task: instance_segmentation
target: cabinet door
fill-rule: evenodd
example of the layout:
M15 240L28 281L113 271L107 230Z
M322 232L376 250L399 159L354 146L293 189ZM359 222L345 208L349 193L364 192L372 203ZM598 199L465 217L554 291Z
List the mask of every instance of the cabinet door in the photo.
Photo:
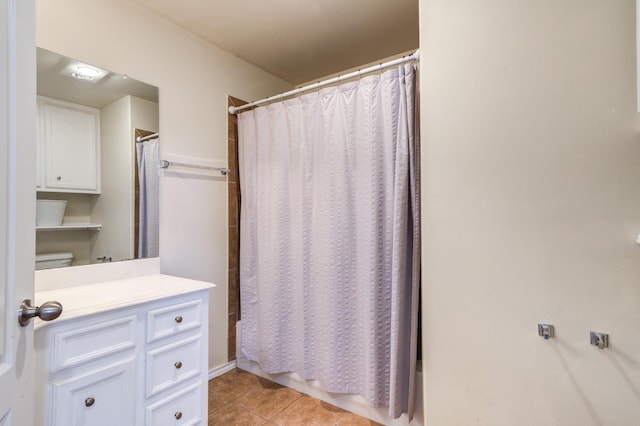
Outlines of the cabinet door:
M44 187L48 189L67 190L78 192L85 192L96 193L100 191L99 182L100 171L99 160L99 111L89 107L59 102L53 103L48 101L43 104L42 110L43 116L42 143L44 150Z
M130 425L135 424L135 361L133 358L80 376L74 376L66 380L53 383L53 419L52 426L99 426Z

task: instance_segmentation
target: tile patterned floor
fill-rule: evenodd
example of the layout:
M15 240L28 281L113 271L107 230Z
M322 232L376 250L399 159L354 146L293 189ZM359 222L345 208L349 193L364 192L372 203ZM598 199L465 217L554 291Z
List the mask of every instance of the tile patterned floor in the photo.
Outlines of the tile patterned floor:
M241 370L236 369L209 381L209 426L217 425L232 426L276 425L281 426L370 426L379 424L316 399Z

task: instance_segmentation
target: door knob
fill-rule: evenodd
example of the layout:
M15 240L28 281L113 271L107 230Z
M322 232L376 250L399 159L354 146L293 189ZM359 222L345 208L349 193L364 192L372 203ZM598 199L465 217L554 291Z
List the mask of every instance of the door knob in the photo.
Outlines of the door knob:
M44 321L50 321L59 317L63 310L62 304L57 301L48 301L39 306L31 306L31 299L25 299L21 304L18 316L18 321L21 326L27 326L32 318L37 317Z

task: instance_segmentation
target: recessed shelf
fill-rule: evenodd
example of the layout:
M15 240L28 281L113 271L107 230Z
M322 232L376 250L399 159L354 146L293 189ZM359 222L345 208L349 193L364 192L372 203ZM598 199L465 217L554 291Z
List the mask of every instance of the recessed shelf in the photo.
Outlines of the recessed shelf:
M56 226L36 226L36 231L62 231L85 230L97 231L101 230L101 224L91 223L67 223L69 224L64 224Z

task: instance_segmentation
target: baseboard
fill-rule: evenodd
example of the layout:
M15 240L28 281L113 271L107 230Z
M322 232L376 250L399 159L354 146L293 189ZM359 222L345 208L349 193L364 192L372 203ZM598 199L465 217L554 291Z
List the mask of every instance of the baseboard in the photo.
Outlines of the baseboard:
M232 361L209 370L208 376L208 380L210 380L221 375L230 371L236 368L237 364L235 360L233 361Z

